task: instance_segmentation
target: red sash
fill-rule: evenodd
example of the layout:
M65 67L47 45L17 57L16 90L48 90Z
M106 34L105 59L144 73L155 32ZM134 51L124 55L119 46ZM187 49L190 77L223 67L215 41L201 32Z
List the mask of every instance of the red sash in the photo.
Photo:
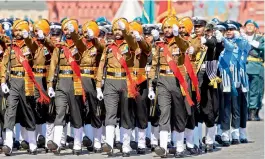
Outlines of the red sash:
M33 82L34 84L37 88L40 94L40 96L38 100L38 102L47 104L51 103L50 102L49 96L48 98L43 92L40 85L37 82L32 71L32 69L28 62L28 61L24 56L22 52L18 46L12 46L12 48L15 52L15 54L17 58L23 66L28 75Z
M129 80L129 84L127 85L128 89L128 94L132 95L133 99L134 98L138 95L138 91L137 90L135 81L133 80L130 72L128 68L127 64L125 60L122 56L120 51L117 45L113 44L108 45L108 46L111 50L112 48L112 52L115 57L119 62L124 69L125 69L126 73L127 76Z
M81 83L82 83L81 77L81 73L79 65L78 65L73 57L71 52L70 49L63 45L60 47L63 49L65 56L67 59L67 60L70 64L72 69L79 79L80 79ZM85 103L86 98L85 93L83 88L82 87L82 92L83 100Z
M168 48L164 43L165 42L161 42L157 43L158 44L156 45L162 48L163 48L164 57L165 57L168 64L170 68L173 72L174 76L178 79L180 84L184 91L186 95L187 102L188 102L190 106L193 106L194 104L189 94L188 90L188 86L185 80L176 64L171 56Z
M201 98L199 90L199 86L198 79L193 70L193 68L188 54L186 52L185 57L184 65L190 78L191 78L192 84L194 85L196 92L196 97L198 102L200 102Z

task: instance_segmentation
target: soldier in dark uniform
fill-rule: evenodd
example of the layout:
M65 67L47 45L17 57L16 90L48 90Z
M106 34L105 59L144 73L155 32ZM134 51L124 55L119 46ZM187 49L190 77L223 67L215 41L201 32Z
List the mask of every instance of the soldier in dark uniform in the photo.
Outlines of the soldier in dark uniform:
M20 120L20 124L27 129L27 136L35 136L28 138L30 153L35 155L37 152L37 148L35 134L35 119L33 111L30 105L30 101L34 94L34 84L39 85L36 81L31 67L33 64L33 58L35 53L30 51L23 40L23 36L29 32L29 26L27 22L22 20L15 20L13 26L13 33L15 36L14 40L13 45L8 48L5 52L1 67L1 83L2 91L6 94L8 94L7 99L7 108L5 114L5 122L4 127L6 130L6 138L5 145L3 148L4 153L7 155L11 155L12 151L13 141L13 130L16 120L16 113L19 109L19 114L23 117ZM40 88L40 98L39 102L48 103L49 99ZM6 74L10 70L10 77L8 82L6 78ZM10 68L7 68L9 64Z
M96 93L95 80L94 80L98 67L102 53L105 47L97 38L99 36L100 30L96 22L94 21L88 21L82 25L82 29L83 35L82 39L77 33L73 31L71 35L75 45L82 56L80 62L81 74L83 85L82 85L86 93L86 106L86 110L84 118L86 124L91 124L93 128L94 140L94 152L99 153L101 152L101 136L102 130L101 113L100 115L101 108L100 104L97 98ZM91 146L91 144L83 141L83 145L87 147Z
M50 65L48 80L48 94L51 98L55 97L56 116L54 124L54 137L53 141L49 140L47 144L49 149L53 151L56 154L60 154L61 146L61 140L63 131L63 127L66 123L66 116L69 110L71 126L74 127L74 132L75 134L74 139L73 154L79 155L81 152L81 145L83 128L82 115L82 101L75 95L82 95L83 93L81 83L80 69L76 61L80 61L81 56L73 42L71 38L70 33L69 26L77 32L78 28L77 20L65 18L62 23L62 29L64 33L66 40L65 42L59 43L57 48L53 52ZM55 91L52 86L55 72L57 65L59 68L59 79L57 83Z
M174 132L177 138L176 151L175 157L185 157L184 148L184 132L186 124L187 116L186 104L191 106L193 103L188 92L188 86L184 78L186 74L183 64L184 62L184 54L189 47L189 43L179 36L178 21L175 16L170 16L165 18L163 22L162 29L164 33L163 41L156 41L156 52L153 56L152 67L150 75L151 79L149 83L149 92L148 96L152 101L155 96L152 83L155 79L155 73L159 68L159 75L156 80L158 80L157 86L158 98L158 102L159 108L161 112L159 121L160 137L160 146L156 147L155 150L156 154L162 157L167 157L167 151L168 135L170 131ZM159 65L161 66L158 68L155 66Z
M97 96L99 100L102 100L103 96L101 89L102 86L103 70L105 64L107 68L106 77L104 88L104 101L106 112L106 117L105 121L106 129L106 144L103 145L103 151L108 152L111 156L113 153L114 137L115 125L117 125L117 116L119 102L121 107L120 114L121 112L120 123L123 128L123 144L122 149L124 157L130 156L131 147L130 146L130 140L131 130L134 126L131 119L131 115L132 111L128 104L128 98L131 97L135 98L137 94L136 88L136 84L132 78L132 68L134 64L135 52L138 47L137 41L133 38L131 34L128 30L129 25L126 19L121 18L114 21L112 29L114 34L115 38L114 42L109 44L106 50L103 54L100 63L97 74Z
M33 71L35 75L37 81L40 85L42 90L45 92L47 91L47 85L46 78L47 68L49 64L51 58L51 54L53 51L55 46L50 41L46 36L48 36L50 31L50 27L49 23L45 18L34 23L33 27L34 31L34 39L31 37L25 37L25 42L32 52L35 52L35 55L33 63ZM45 148L45 138L43 134L42 133L42 124L46 123L47 118L46 120L48 109L48 105L44 105L38 102L37 102L40 97L38 89L35 86L35 96L34 94L35 101L32 106L33 109L35 113L36 123L36 127L37 131L36 132L38 144L38 148Z
M206 28L207 23L203 18L197 17L193 17L193 21L196 35L193 39L201 44L201 49L200 53L198 53L196 58L198 59L197 68L199 84L201 93L200 112L197 118L198 122L205 122L207 129L206 139L205 144L206 142L206 147L205 152L210 151L209 152L213 151L213 146L215 139L215 123L217 119L218 115L219 105L219 98L217 86L220 81L217 75L217 65L216 56L214 52L216 45L216 39L213 35L213 26L210 25Z

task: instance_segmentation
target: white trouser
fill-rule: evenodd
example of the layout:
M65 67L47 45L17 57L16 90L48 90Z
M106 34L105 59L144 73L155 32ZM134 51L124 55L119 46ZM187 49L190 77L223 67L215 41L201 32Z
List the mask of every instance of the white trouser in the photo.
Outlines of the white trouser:
M144 149L142 148L146 148L146 142L145 137L146 139L146 133L145 129L142 129L138 128L138 147Z
M101 139L102 131L102 127L98 128L93 128L94 134L94 147L99 149L100 147L101 149Z
M106 143L110 146L111 146L112 149L114 144L114 140L115 126L114 125L107 125L106 128Z
M167 151L168 136L168 133L170 132L162 130L161 132L160 130L160 147L165 149Z
M187 147L192 148L194 148L194 130L186 128L185 130L186 138L186 143Z
M222 132L222 136L221 137L222 141L230 141L230 130L227 130Z
M132 133L131 129L125 129L124 127L123 132L123 143L122 148L123 152L125 152L126 153L131 151L130 143L131 139L130 141L131 135L131 131Z
M62 125L58 125L54 127L54 142L58 145L56 146L61 147L61 141L63 134L63 126Z
M151 130L151 144L154 145L158 145L159 131L159 127L157 126L158 127L153 127L152 125Z
M239 132L239 128L236 129L232 127L232 129L231 133L232 139L237 139L238 141L240 136Z
M27 131L28 137L28 139L30 150L34 150L37 149L36 140L35 135L36 137L36 135L35 131Z
M176 151L179 152L183 152L184 150L184 132L178 133L180 132L176 132Z
M106 127L102 125L102 130L101 143L106 143Z
M215 141L215 130L216 130L215 126L209 128L208 126L207 129L206 139L205 143L208 144L213 144Z
M246 128L241 128L239 129L240 135L240 139L247 139L247 135Z
M7 128L6 131L6 139L4 141L4 145L5 145L12 149L13 145L13 131Z
M122 137L123 133L120 127L119 126L118 124L115 129L115 141L117 142L121 142L122 144L122 141L120 137L121 135Z
M82 137L83 127L79 128L74 128L74 145L73 149L76 150L81 150L82 141Z
M47 147L47 145L48 141L52 140L53 142L54 136L54 123L46 123L46 133L45 137L46 135L46 140L45 147Z

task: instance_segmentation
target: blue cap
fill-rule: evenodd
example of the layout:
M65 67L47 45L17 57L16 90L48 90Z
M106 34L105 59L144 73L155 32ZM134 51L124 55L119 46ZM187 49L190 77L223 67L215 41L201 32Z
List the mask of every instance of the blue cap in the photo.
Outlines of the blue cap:
M251 20L247 20L244 25L245 26L250 23L255 24L253 25L257 28L259 28L258 24L253 20L249 19Z
M216 24L217 24L221 21L220 20L216 18L212 18L214 19L210 20Z
M100 26L108 25L112 24L105 18L107 17L100 17L96 19L96 23Z
M223 22L220 22L217 24L216 25L214 28L215 30L224 31L228 29L228 25L227 24Z
M224 22L228 25L228 29L234 29L238 30L240 26L239 24L241 24L232 20L228 20Z
M132 21L136 21L140 23L141 25L142 23L142 18L141 17L137 17Z

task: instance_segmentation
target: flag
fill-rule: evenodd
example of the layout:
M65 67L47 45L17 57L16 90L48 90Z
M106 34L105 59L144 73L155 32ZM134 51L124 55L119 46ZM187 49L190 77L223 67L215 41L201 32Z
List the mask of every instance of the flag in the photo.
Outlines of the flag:
M145 24L150 24L154 23L155 17L155 5L154 0L142 0L143 2L143 8L142 19L142 23Z
M142 15L142 8L138 1L136 0L123 0L123 1L120 6L120 7L116 13L114 17L114 19L118 18L122 18L122 17L127 19L129 21L133 21L135 18L143 16Z
M163 21L166 16L171 15L176 15L176 12L173 6L172 5L172 1L170 0L166 0L168 1L159 1L159 5L158 3L159 8L158 15L156 19L157 22L160 23Z

